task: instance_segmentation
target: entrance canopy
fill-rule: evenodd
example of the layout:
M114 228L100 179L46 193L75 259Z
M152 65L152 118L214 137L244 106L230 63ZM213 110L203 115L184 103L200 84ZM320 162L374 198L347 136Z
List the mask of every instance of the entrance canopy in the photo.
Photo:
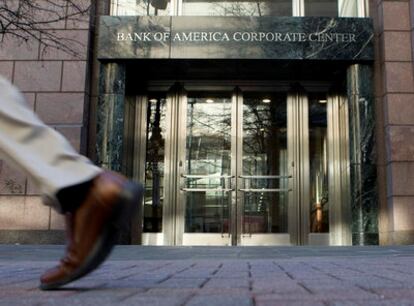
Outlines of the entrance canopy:
M137 59L141 58L188 59L269 59L302 60L373 60L373 31L372 20L368 18L291 17L225 17L155 16L127 16L121 17L105 16L100 19L100 30L98 59Z

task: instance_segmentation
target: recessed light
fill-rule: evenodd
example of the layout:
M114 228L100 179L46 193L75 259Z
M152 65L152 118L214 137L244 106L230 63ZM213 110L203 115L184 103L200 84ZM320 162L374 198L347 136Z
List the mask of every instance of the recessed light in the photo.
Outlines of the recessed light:
M328 103L327 102L327 100L325 99L320 99L318 102L322 104Z
M263 99L262 102L265 103L270 103L271 101L272 100L265 98L267 99Z
M158 102L157 101L157 99L150 99L149 102L154 103Z
M214 100L212 99L206 99L206 103L214 103Z

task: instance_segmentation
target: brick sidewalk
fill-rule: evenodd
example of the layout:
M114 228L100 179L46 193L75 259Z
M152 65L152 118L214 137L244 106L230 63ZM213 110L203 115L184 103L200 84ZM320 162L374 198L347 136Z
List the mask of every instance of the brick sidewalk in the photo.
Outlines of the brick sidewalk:
M401 252L384 252L383 248L354 256L349 248L344 256L328 254L324 256L320 248L316 256L281 256L279 248L274 248L276 256L272 259L260 259L260 248L257 255L249 259L228 259L224 258L155 260L147 259L133 260L133 254L139 251L139 247L125 249L122 256L113 256L99 269L91 275L68 286L61 290L44 292L37 289L39 275L45 269L54 265L57 261L44 260L36 256L36 250L42 247L34 247L32 254L16 261L0 259L0 305L114 305L144 305L171 306L178 305L193 306L197 305L218 306L233 305L237 306L292 305L359 305L363 306L376 305L414 305L414 253L411 257L403 247ZM153 248L152 252L163 252L162 249ZM192 249L185 250L191 256ZM122 258L129 254L127 260ZM202 252L198 249L192 252Z

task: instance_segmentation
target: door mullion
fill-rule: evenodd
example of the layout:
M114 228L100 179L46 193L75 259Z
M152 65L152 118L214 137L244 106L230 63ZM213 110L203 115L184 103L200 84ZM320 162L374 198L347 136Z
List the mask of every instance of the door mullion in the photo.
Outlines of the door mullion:
M185 142L186 112L181 110L186 110L186 96L184 91L181 86L175 85L170 90L167 97L167 118L166 122L167 130L165 142L165 203L163 219L164 245L182 245L182 237L184 230L184 197L180 189L180 177L183 170L185 155Z
M232 175L234 178L234 187L235 191L232 193L231 212L230 217L232 226L231 230L232 240L232 245L239 245L241 242L243 215L243 203L242 194L239 190L242 182L239 177L242 173L242 129L243 103L242 94L239 88L235 88L233 93L232 104L232 163L231 167L232 171Z
M310 224L309 226L310 214L310 201L309 196L310 192L309 188L310 184L310 169L309 146L309 115L308 98L305 93L301 93L299 96L301 124L300 139L301 154L300 158L301 170L301 199L300 197L301 215L301 244L308 244L309 240Z
M136 96L135 117L135 122L134 127L135 131L134 136L134 148L133 171L133 180L145 183L146 144L147 115L148 100L148 96ZM144 213L143 210L143 204L139 206L139 211L132 217L131 230L131 236L132 244L142 244L143 224Z

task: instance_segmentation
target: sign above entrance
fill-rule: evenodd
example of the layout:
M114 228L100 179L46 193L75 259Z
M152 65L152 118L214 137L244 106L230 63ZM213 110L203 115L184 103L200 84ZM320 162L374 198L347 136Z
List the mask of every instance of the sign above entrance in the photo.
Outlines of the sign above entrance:
M179 16L175 17L159 16L148 17L144 16L103 16L100 21L98 59L248 59L325 60L373 60L374 56L373 45L373 28L371 19L367 18L292 17L201 17Z

